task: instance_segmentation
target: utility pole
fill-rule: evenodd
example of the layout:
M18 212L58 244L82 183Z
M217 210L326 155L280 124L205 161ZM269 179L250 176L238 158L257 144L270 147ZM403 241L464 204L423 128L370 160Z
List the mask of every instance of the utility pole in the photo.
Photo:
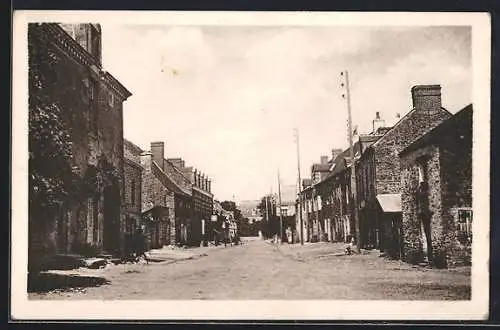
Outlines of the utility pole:
M303 227L302 208L301 180L300 167L300 159L299 138L299 132L297 127L294 131L295 133L295 140L297 147L297 158L298 180L298 191L299 209L299 213L300 235L300 242L302 246L304 243Z
M345 97L347 101L348 115L348 136L350 152L351 164L351 175L350 179L351 185L351 192L352 194L351 201L353 205L352 209L353 211L352 215L354 218L356 241L356 246L359 252L360 244L360 228L359 219L357 211L357 200L356 171L354 149L353 141L352 120L351 106L350 97L349 82L348 71L346 70L340 73L343 78L344 76L345 82L341 82L341 87L345 87L346 93L341 95L344 99Z
M280 229L280 239L282 245L283 243L283 224L282 211L281 196L280 181L280 177L279 168L278 171L278 197L279 203Z

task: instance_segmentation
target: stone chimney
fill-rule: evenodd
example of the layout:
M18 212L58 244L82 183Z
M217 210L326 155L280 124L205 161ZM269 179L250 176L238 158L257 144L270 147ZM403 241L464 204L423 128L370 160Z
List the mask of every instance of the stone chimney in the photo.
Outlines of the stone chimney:
M182 170L183 173L191 183L192 184L194 184L194 180L193 169L192 167L183 167Z
M181 170L185 167L185 163L183 159L182 161L182 158L169 158L168 161L174 165L177 169Z
M327 164L328 162L328 156L321 156L320 159L320 163L323 164Z
M332 160L335 160L341 153L342 155L343 150L339 148L336 148L332 149Z
M205 188L205 174L201 174L200 187L200 188L204 190Z
M151 167L152 159L153 154L151 152L147 151L146 151L140 154L140 163L143 167L145 171L151 171Z
M440 110L442 105L441 100L441 85L416 85L411 88L412 99L413 103L413 107L418 111L428 111L430 112Z
M199 189L201 186L201 172L197 171L196 177L197 183L196 185Z
M372 122L372 133L375 134L376 134L377 130L382 127L385 127L385 120L381 119L380 114L380 112L376 112L375 118Z
M209 180L208 175L205 179L205 190L208 191L209 191Z
M196 188L198 184L198 174L197 169L194 169L193 172L193 184Z
M212 193L211 192L211 181L209 178L208 183L208 192Z
M164 142L151 142L150 146L152 155L152 160L157 163L159 167L163 170L164 170Z

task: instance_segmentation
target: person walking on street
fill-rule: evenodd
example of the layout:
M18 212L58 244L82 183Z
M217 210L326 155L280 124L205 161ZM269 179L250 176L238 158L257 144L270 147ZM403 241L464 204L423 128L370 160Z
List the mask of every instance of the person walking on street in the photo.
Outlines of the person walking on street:
M135 246L136 258L138 259L142 256L145 260L147 264L149 260L146 254L145 255L146 249L146 242L145 237L141 228L136 229L135 238Z

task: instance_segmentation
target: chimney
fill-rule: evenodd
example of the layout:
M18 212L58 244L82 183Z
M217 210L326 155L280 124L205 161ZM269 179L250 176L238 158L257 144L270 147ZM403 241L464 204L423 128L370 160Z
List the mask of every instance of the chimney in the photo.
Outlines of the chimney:
M320 159L320 163L323 164L327 164L328 162L328 156L321 156Z
M198 171L197 174L197 182L196 186L199 188L201 187L201 172Z
M174 165L177 169L181 170L184 166L185 163L184 162L181 158L169 158L168 161Z
M212 193L211 192L211 181L209 178L208 183L208 192Z
M205 191L208 191L209 189L209 182L208 175L205 179Z
M148 151L146 151L140 154L140 164L144 167L145 171L151 171L152 153Z
M200 187L200 188L204 190L205 188L205 174L201 174Z
M198 174L197 169L194 169L193 172L193 184L196 188L198 184Z
M342 155L343 150L338 148L334 148L333 150L332 148L332 160L335 160L341 153Z
M380 114L380 112L376 112L375 118L372 122L372 134L376 134L377 130L382 127L385 127L385 120L381 119Z
M163 170L164 170L164 142L151 142L150 147L151 145L152 160L157 163L159 167Z
M413 106L416 110L427 111L436 111L441 109L441 85L416 85L411 88L411 92L412 96Z
M194 184L193 168L191 167L183 167L182 170L182 172L187 178L191 183L192 184Z

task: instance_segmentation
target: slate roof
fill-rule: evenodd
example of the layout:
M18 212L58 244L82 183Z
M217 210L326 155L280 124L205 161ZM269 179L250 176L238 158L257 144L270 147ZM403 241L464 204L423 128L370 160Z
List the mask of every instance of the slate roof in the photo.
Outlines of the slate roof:
M325 172L329 171L329 169L331 165L327 163L328 164L323 164L317 163L312 165L312 171L317 172Z
M444 121L435 127L426 134L421 137L413 142L400 152L400 156L401 155L420 148L423 146L428 144L445 135L447 135L451 132L457 132L459 127L463 127L462 125L470 126L471 131L472 129L472 116L473 108L472 104L469 104L450 118Z
M191 192L184 189L179 185L169 176L165 173L157 163L153 161L152 164L152 171L153 175L160 180L164 186L175 193L188 196L191 196Z

